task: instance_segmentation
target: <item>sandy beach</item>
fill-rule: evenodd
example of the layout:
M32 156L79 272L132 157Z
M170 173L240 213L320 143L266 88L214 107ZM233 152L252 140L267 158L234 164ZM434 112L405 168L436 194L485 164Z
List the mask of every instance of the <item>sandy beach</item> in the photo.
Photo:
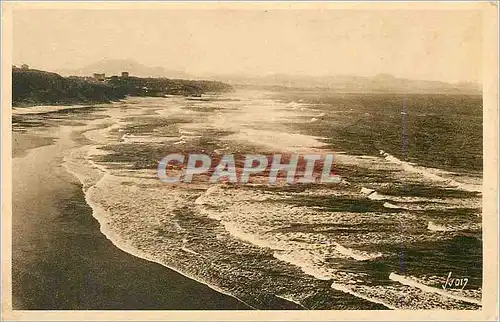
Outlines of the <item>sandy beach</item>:
M158 264L137 258L118 249L100 232L98 223L92 216L92 209L86 204L80 183L61 166L62 151L75 144L69 137L56 139L54 144L48 145L48 139L22 133L13 133L13 249L13 309L33 310L40 309L66 310L75 309L184 309L249 309L246 305L234 298L215 291L206 286ZM55 135L61 129L55 129Z

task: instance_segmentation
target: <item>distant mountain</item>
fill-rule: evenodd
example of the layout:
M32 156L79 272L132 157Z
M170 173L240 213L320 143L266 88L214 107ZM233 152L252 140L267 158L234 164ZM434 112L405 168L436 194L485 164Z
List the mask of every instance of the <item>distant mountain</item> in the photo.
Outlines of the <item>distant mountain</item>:
M104 59L104 60L96 62L81 68L75 69L65 69L57 70L58 73L65 76L90 76L94 73L105 73L106 76L121 75L121 72L129 72L130 76L147 77L162 77L174 79L187 79L192 78L190 75L182 71L168 69L161 67L152 67L141 64L133 60L125 59Z
M478 94L482 93L482 88L480 84L470 83L465 82L459 83L451 83L436 81L416 80L396 77L389 74L381 74L371 77L366 77L346 75L326 76L318 76L275 74L260 76L234 75L221 75L207 76L206 78L225 82L232 85L240 85L256 87L276 87L299 88L322 88L342 92L396 92L419 93L455 93Z

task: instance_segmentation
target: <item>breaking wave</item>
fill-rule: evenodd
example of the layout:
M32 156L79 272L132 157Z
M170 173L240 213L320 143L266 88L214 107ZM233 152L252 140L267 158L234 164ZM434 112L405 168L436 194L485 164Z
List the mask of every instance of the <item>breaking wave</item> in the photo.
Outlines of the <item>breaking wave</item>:
M472 192L482 192L482 185L471 184L459 182L453 179L445 177L446 172L442 170L433 169L417 166L405 161L403 161L388 153L380 149L380 154L388 161L401 166L406 171L416 173L421 175L428 180L445 183L452 187Z

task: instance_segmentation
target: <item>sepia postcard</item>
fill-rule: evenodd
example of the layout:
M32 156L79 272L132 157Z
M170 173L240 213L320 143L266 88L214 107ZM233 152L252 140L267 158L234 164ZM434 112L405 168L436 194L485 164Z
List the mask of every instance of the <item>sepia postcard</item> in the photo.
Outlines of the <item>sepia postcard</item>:
M160 321L332 321L339 320L428 321L498 321L498 1L471 2L84 2L2 2L2 319L8 321Z

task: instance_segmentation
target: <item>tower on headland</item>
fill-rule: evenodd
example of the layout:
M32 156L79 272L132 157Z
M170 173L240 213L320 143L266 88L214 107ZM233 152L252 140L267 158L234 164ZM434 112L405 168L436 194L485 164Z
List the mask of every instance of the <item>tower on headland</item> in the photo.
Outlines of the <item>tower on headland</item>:
M99 81L104 81L105 79L105 73L94 73L93 76L93 78Z
M129 72L124 71L124 72L121 73L121 77L124 78L128 78L129 76Z

